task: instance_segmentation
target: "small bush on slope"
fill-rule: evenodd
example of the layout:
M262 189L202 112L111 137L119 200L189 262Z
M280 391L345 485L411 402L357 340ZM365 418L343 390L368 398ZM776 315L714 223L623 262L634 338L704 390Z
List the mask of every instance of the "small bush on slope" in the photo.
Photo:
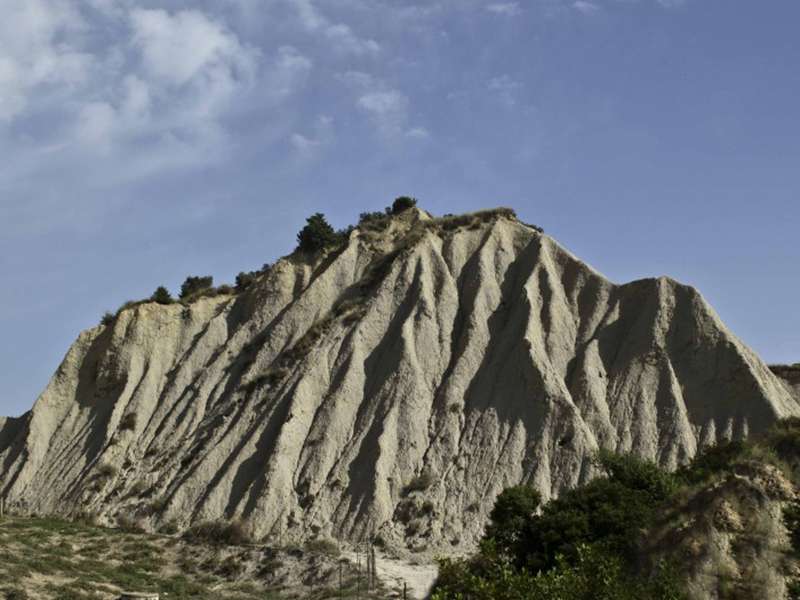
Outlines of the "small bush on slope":
M417 200L414 198L406 196L402 196L395 199L391 208L389 212L395 215L415 207L417 204Z
M228 522L220 521L206 522L195 525L188 529L184 535L184 539L197 543L204 543L214 545L241 545L251 543L252 540L242 524L237 521Z
M307 223L297 235L298 251L309 253L314 253L333 245L337 242L337 235L334 229L327 221L325 217L322 213L316 213L307 219Z
M173 303L174 301L169 291L163 286L159 286L152 295L150 299L152 301L163 305L167 305Z
M184 282L181 287L180 296L181 299L185 299L199 292L213 288L213 277L209 276L189 276Z

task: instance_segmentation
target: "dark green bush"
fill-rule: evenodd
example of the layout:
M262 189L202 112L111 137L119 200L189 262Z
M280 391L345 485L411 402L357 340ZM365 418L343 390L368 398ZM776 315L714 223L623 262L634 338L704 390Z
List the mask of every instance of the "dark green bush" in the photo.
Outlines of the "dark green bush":
M184 282L181 287L180 296L181 299L185 299L199 292L207 290L213 287L213 276L189 276Z
M169 291L163 286L159 286L152 295L150 299L152 301L160 304L167 305L173 303L174 301Z
M693 459L690 464L678 470L677 476L689 483L699 483L706 480L715 474L730 468L734 461L743 456L749 448L749 443L738 440L724 441L718 444L704 448Z
M309 253L314 253L324 249L335 244L339 238L333 228L327 221L325 217L322 213L316 213L307 219L307 223L297 236L298 246L298 251Z
M109 479L115 477L118 473L118 469L114 466L108 463L104 463L98 466L97 473L98 478L105 479Z
M482 561L444 560L440 562L439 577L430 600L657 600L678 600L684 598L679 578L674 570L665 565L660 565L650 577L642 577L632 574L620 558L597 546L582 545L577 548L577 558L573 563L560 556L552 570L535 574L529 571L516 569L500 557L483 557Z
M235 286L236 291L240 293L246 291L257 279L259 273L254 271L249 272L241 272L237 275L236 279Z
M197 543L204 543L212 545L242 545L250 543L252 541L242 523L238 521L210 521L200 523L193 526L188 529L183 536L186 540Z
M135 413L126 413L120 421L119 428L120 431L124 431L135 430L137 423L137 417Z
M433 483L433 476L427 471L425 471L418 476L413 478L403 489L403 495L407 495L412 493L427 490Z
M581 545L602 543L609 551L628 559L635 555L638 532L652 522L660 506L677 489L677 481L674 476L660 469L654 464L631 455L616 455L602 451L597 458L598 464L609 476L593 480L582 487L568 491L543 507L541 514L530 519L521 534L513 560L518 567L525 567L535 572L552 568L561 554L568 560L577 560L577 549Z
M508 489L498 496L479 553L469 560L443 561L432 600L591 600L598 598L609 600L632 600L636 599L673 600L683 598L681 582L675 571L660 563L644 574L637 571L639 536L655 519L664 503L677 491L678 479L655 465L632 456L600 452L595 460L606 475L565 493L547 504L536 514L540 498L535 490L521 486Z
M391 213L395 215L399 214L409 209L414 208L417 204L417 200L414 198L406 196L402 196L395 199L392 205L391 209Z
M518 553L517 545L522 538L528 523L533 519L541 501L541 496L534 488L527 486L516 486L504 490L497 498L493 509L490 514L490 521L486 531L486 537L494 540L500 550L510 555Z
M107 327L113 325L116 319L115 315L109 311L106 311L103 315L101 319L101 324Z
M388 222L388 216L383 212L378 211L376 212L364 212L360 213L359 218L359 226L367 225L371 225L378 224L382 225Z
M797 463L800 459L800 418L795 417L791 417L778 422L766 433L766 443L777 453L779 457L793 464Z
M783 517L784 523L788 531L792 549L795 555L800 557L800 500L793 500L785 505L783 509Z

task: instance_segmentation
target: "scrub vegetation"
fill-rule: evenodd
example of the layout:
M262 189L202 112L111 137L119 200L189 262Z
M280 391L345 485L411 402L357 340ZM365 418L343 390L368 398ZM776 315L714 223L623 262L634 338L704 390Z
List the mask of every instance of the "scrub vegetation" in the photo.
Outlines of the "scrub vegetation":
M698 597L698 583L690 581L697 556L705 557L711 564L715 581L710 586L725 598L767 597L762 583L772 577L763 571L773 569L784 579L790 598L800 598L800 582L796 577L800 543L800 507L792 489L782 489L781 481L796 490L800 481L800 419L783 420L756 440L727 442L702 451L689 465L672 473L633 456L599 452L595 462L604 475L543 505L536 490L521 485L505 490L497 499L478 553L467 559L442 559L433 600L631 600L642 598L669 600ZM784 535L776 535L767 522L770 504L764 498L771 497L782 510ZM708 548L721 540L732 550L724 562L741 565L732 573L714 564L719 558ZM777 560L765 565L759 556L774 556L774 545L787 538Z

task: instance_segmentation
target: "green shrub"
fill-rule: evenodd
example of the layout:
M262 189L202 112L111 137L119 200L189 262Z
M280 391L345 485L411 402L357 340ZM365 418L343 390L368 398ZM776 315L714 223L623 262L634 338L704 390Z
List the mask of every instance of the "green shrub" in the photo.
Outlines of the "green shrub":
M112 313L107 310L103 315L101 319L101 325L108 327L113 325L117 317Z
M800 418L795 417L791 417L777 422L766 434L766 443L777 453L779 457L792 463L800 462Z
M252 542L243 524L238 521L209 521L197 524L191 527L184 533L183 537L188 541L198 543L204 543L214 545L244 545Z
M305 545L305 548L309 553L320 554L333 557L338 557L341 553L340 549L337 543L331 540L325 539L317 539L308 541Z
M126 431L135 430L137 423L137 415L134 413L126 413L120 421L119 428L120 431Z
M97 469L97 476L102 479L110 479L114 477L118 474L118 469L114 466L108 463L104 463L99 465Z
M689 483L699 483L705 481L714 475L730 468L734 461L741 458L749 448L749 443L739 440L721 442L715 445L704 448L694 457L690 464L678 470L677 476Z
M660 563L647 572L639 571L639 544L641 532L653 524L663 505L678 492L680 479L652 463L630 455L620 455L600 451L594 461L606 475L575 489L567 491L541 508L538 515L539 494L531 488L520 487L510 488L498 496L478 555L467 561L444 563L440 580L433 598L437 600L454 600L468 597L474 600L504 599L583 600L602 598L609 600L633 600L637 598L672 600L683 598L682 582L673 569Z
M117 529L118 529L126 533L143 533L145 530L141 523L136 519L127 515L121 515L116 518L117 524Z
M433 483L433 477L430 472L426 471L413 478L403 489L403 495L408 495L412 493L427 490Z
M783 517L784 523L788 531L792 549L795 555L800 557L800 500L795 499L785 505L783 509Z
M185 299L199 292L207 290L213 287L213 276L189 276L184 282L181 287L180 296L181 299Z
M417 200L414 198L406 196L402 196L395 199L392 205L391 209L391 213L395 215L415 207L417 204Z
M299 252L314 253L324 249L335 244L339 239L333 228L327 221L325 217L322 213L316 213L307 219L307 223L297 235L298 247Z
M628 560L635 554L639 531L651 524L660 506L677 487L675 477L653 464L631 455L616 455L601 451L596 460L609 476L595 479L582 487L568 491L543 507L541 514L533 517L521 533L513 559L518 567L526 567L532 571L547 570L555 566L558 556L562 555L569 561L576 560L579 546L601 543L612 552Z
M522 538L528 523L533 519L541 501L541 497L538 491L531 487L522 485L508 488L499 495L490 514L490 522L486 529L485 537L493 539L501 551L511 555L518 553L517 545Z
M359 215L359 227L369 229L383 229L384 226L389 223L389 217L386 213L378 211L379 212L364 212Z
M163 286L159 286L155 291L151 297L150 300L159 304L166 305L173 303L174 301L169 291Z
M257 279L259 273L254 271L249 272L241 272L237 275L235 283L235 287L236 291L240 293L246 291L250 286L254 284Z

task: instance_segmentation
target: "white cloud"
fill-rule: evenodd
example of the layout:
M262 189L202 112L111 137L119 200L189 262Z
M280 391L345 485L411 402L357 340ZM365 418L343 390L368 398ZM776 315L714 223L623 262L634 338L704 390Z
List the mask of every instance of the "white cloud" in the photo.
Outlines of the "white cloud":
M278 51L276 56L272 62L270 70L265 76L265 88L271 96L278 100L284 99L294 93L306 80L313 66L312 61L292 46L282 46Z
M499 2L486 5L486 10L500 15L509 16L517 16L521 14L522 10L518 2Z
M302 158L310 158L316 155L319 150L333 141L333 119L326 115L321 115L316 120L313 127L314 134L308 135L294 131L289 140L291 145L297 154Z
M357 106L368 115L380 133L387 138L396 138L402 136L419 137L423 130L419 128L414 128L407 130L409 103L409 98L397 90L388 89L368 92L360 96L357 101Z
M294 7L300 23L310 33L321 33L330 44L334 52L344 55L360 55L377 54L381 48L376 40L362 38L355 34L348 24L331 22L319 11L311 0L289 0L290 4Z
M86 82L93 62L91 55L81 50L80 35L85 26L83 19L72 3L65 0L0 0L0 14L4 15L0 23L0 121L9 121L25 112L33 96L37 95L41 89L59 86L72 87L79 86Z
M598 5L588 1L584 0L577 0L572 5L574 9L580 12L585 15L591 15L596 13L601 9Z
M506 74L490 79L487 84L487 88L490 92L498 97L502 103L509 107L516 105L517 101L516 97L517 93L521 88L522 84Z
M413 127L405 133L405 136L409 138L421 140L430 138L430 134L428 130L422 127Z
M325 34L335 50L340 53L345 54L359 55L370 54L377 54L380 50L380 46L374 39L361 39L354 34L350 27L344 24L337 24L325 27Z
M395 90L381 92L373 92L363 95L358 101L358 106L377 116L383 117L407 112L408 102L407 97Z
M363 90L374 88L377 86L375 79L372 75L364 72L351 70L337 75L336 78L350 87Z
M252 76L256 59L253 51L242 46L236 36L201 12L193 10L171 14L163 10L152 10L134 9L130 15L133 41L140 51L144 70L153 77L167 84L180 86L199 76L219 81L224 80L246 79Z

